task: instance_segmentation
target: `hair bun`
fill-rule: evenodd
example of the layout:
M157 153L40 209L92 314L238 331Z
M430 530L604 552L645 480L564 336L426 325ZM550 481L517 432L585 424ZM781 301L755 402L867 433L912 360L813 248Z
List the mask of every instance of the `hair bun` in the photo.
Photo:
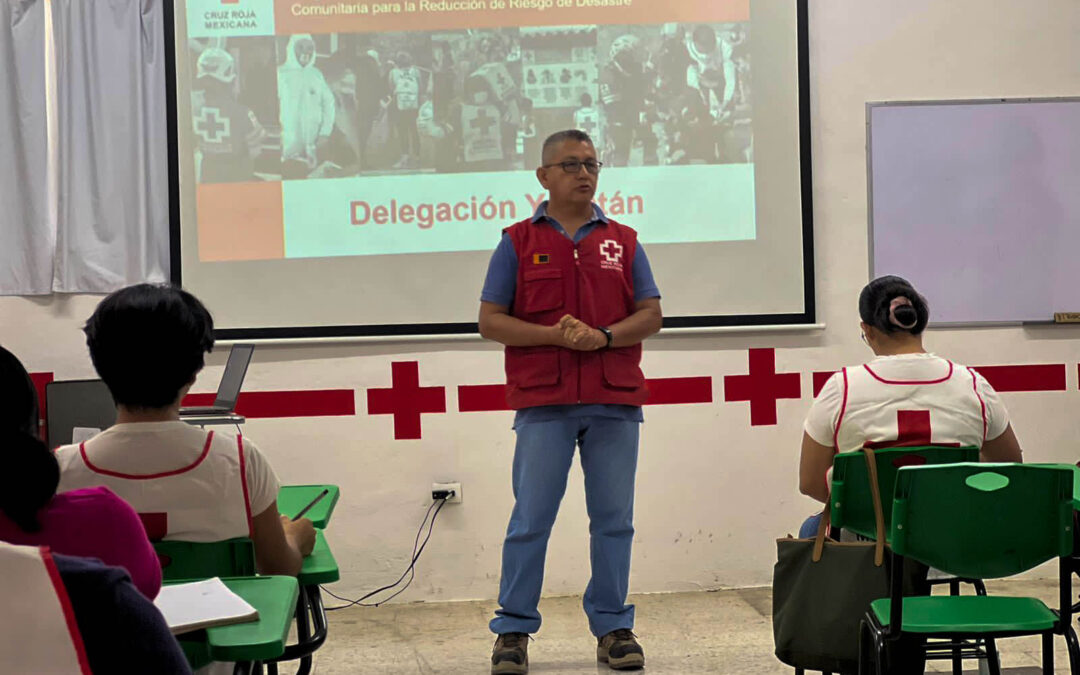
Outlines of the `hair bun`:
M905 296L897 296L891 300L888 314L889 322L898 327L908 330L914 327L918 321L918 313L909 298Z

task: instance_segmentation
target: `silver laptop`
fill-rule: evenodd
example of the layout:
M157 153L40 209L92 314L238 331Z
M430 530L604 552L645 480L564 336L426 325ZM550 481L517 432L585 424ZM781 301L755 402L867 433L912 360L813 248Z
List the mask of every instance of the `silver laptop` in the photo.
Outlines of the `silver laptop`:
M195 407L180 407L180 416L208 416L227 415L233 412L254 350L254 345L248 344L233 344L219 386L213 406Z

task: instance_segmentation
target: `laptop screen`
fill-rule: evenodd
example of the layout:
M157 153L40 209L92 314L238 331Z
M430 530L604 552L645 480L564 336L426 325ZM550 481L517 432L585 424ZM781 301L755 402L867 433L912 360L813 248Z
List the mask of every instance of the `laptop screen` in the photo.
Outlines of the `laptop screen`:
M234 344L232 348L220 382L214 405L232 409L236 402L254 349L254 345L246 344Z

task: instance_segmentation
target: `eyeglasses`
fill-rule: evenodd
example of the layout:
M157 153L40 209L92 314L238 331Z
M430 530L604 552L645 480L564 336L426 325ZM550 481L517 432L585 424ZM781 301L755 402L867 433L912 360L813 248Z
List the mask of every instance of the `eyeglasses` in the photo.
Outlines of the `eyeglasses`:
M583 166L589 174L597 175L604 164L601 162L590 160L583 161L579 160L568 160L559 163L543 165L543 168L548 168L556 166L560 166L567 174L578 174Z

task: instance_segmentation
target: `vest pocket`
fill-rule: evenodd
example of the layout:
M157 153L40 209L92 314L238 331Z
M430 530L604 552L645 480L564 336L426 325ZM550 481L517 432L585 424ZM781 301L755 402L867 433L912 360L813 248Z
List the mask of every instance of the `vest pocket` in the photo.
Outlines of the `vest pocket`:
M639 351L632 348L626 349L614 349L604 350L600 352L604 380L609 387L621 389L636 389L644 385L644 376L639 365Z
M552 347L544 347L526 352L520 352L515 356L511 383L522 389L537 387L557 385L560 380L559 349Z
M528 313L535 313L557 309L564 305L563 273L560 268L552 268L543 267L524 270L523 283L524 311Z

